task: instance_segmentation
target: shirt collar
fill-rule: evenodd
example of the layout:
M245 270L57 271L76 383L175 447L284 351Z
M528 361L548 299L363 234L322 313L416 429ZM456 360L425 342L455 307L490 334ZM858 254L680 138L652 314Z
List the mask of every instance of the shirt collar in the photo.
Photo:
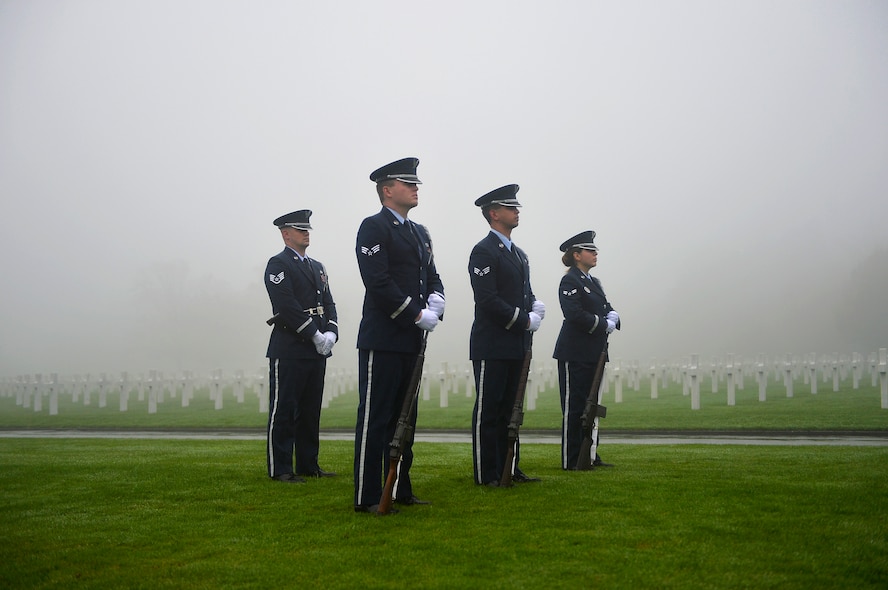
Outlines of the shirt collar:
M294 254L300 261L304 261L307 257L308 256L303 256L301 255L296 251L288 246L286 248Z
M503 234L494 229L491 229L491 232L498 236L506 248L511 251L512 247L512 241L507 237Z
M403 224L406 222L406 218L401 215L396 211L388 207L384 207L393 214L399 222Z

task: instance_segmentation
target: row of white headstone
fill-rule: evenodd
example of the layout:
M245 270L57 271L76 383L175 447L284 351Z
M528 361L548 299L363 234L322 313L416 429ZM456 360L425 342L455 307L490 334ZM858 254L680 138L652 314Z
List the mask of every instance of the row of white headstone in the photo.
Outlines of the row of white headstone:
M246 375L244 371L235 371L232 376L225 376L221 370L216 370L207 375L200 376L191 371L184 371L179 375L170 377L157 370L131 377L127 371L115 378L104 372L95 377L88 375L78 375L60 378L57 373L26 375L0 381L0 397L14 397L17 406L42 413L45 405L50 416L59 414L59 397L68 396L72 403L81 403L86 406L95 405L100 408L107 408L109 396L117 395L120 412L128 412L131 397L146 403L149 415L156 413L159 404L178 397L182 407L188 407L197 394L206 393L216 410L223 410L226 393L232 395L238 404L243 404L248 394L257 396L259 412L267 413L269 400L267 393L267 375L265 367L253 375ZM356 388L356 379L350 371L328 371L324 395L324 405L328 406L331 399Z
M650 399L658 399L660 386L665 388L670 382L682 385L682 394L690 397L692 410L701 409L700 390L703 380L709 378L712 393L718 393L721 382L725 383L728 406L736 405L736 391L744 389L745 380L751 378L758 384L759 401L765 401L769 379L782 381L788 397L793 397L795 382L801 380L814 395L818 390L818 381L832 381L834 392L850 376L855 390L867 371L874 387L881 380L881 407L888 410L888 355L884 347L866 359L857 352L849 356L786 356L777 360L762 355L754 359L731 356L702 362L699 355L693 354L679 362L657 363L654 359L646 370L636 361L610 363L602 384L602 394L608 393L613 386L615 403L623 403L623 384L639 392L644 379L650 383ZM95 380L89 375L60 379L56 373L27 375L0 381L0 397L15 397L17 406L41 412L46 399L49 415L57 415L59 395L69 395L73 403L92 404L94 397L99 408L107 407L108 394L117 393L120 412L128 411L130 396L135 394L139 402L148 401L148 414L157 413L157 405L179 396L181 407L188 407L197 392L207 392L216 410L223 410L225 393L230 391L238 404L243 404L248 391L258 399L258 412L268 412L267 375L264 367L251 376L239 370L227 378L220 369L201 377L188 370L170 378L155 369L132 379L126 371L115 379L102 372ZM472 397L474 393L474 377L470 364L442 362L440 370L424 368L421 386L421 399L431 401L432 383L438 382L439 407L448 408L451 394ZM534 411L540 393L557 387L557 364L551 359L532 362L525 397L527 410ZM328 369L322 407L328 407L333 399L358 389L356 370Z
M94 378L90 375L78 375L60 378L57 373L26 375L0 381L0 397L14 397L18 406L41 413L47 405L49 415L58 415L60 396L68 396L72 403L95 404L100 408L107 408L109 395L117 394L120 412L128 412L131 395L141 402L147 401L148 414L156 414L158 405L178 396L182 407L188 407L197 392L206 392L217 410L223 409L225 394L230 393L239 404L244 403L246 394L250 392L258 398L260 412L267 413L269 399L267 393L268 378L264 368L249 376L242 371L236 371L233 376L224 376L221 370L214 371L209 375L199 376L190 370L172 378L157 370L133 377L123 371L117 379L104 372ZM474 381L471 369L457 369L457 364L443 362L439 372L425 368L420 388L423 401L431 400L433 382L437 382L441 407L448 407L451 394L458 395L462 389L468 398L474 394ZM355 370L328 369L322 405L328 408L331 401L344 394L357 391L357 374ZM528 378L527 401L529 409L535 409L536 400L557 378L554 368L550 366L542 368Z
M873 388L881 381L881 408L888 409L888 361L885 348L864 358L859 352L848 355L786 355L780 358L769 358L765 355L750 359L729 354L723 358L701 362L699 354L694 354L681 361L660 363L653 359L646 370L636 361L612 361L607 368L602 385L602 394L607 394L613 386L615 403L623 403L623 384L639 392L644 379L650 384L650 399L657 399L660 387L666 388L671 382L682 385L682 394L691 397L691 409L700 410L700 387L704 378L709 378L712 393L718 393L721 382L725 383L728 406L736 406L736 391L744 389L746 378L753 378L758 385L759 401L766 401L769 378L783 383L787 397L794 397L794 383L800 380L816 395L819 381L826 382L832 381L834 391L838 391L841 383L851 377L853 389L857 390L864 375L868 371ZM538 394L557 385L557 369L554 361L548 360L541 363L534 359L528 379L526 395L527 410L535 410ZM440 407L448 407L448 395L463 389L467 397L473 394L473 377L471 368L460 369L452 368L445 362L437 376L440 383ZM430 381L424 378L423 387L423 399L430 400ZM465 380L464 389L459 384L461 379Z
M744 388L745 378L753 378L758 386L759 401L766 401L769 378L783 383L788 398L793 398L795 381L801 380L808 388L811 394L818 394L818 381L827 382L832 381L833 391L839 391L841 383L851 377L853 389L858 389L862 379L868 371L872 387L881 384L881 409L888 409L888 349L882 348L876 353L871 353L865 360L860 353L852 353L850 357L839 355L819 356L813 353L804 357L787 355L782 358L769 358L765 355L760 355L755 359L743 359L730 354L723 358L702 362L699 355L693 354L680 362L667 364L651 363L647 373L651 389L650 393L651 399L658 399L658 384L667 385L669 379L682 386L683 395L690 396L692 410L700 410L700 386L705 377L709 379L712 393L717 393L721 382L725 382L728 406L736 406L736 390ZM622 400L623 371L629 384L639 391L642 371L636 363L622 368L618 362L610 368L615 384L615 401L619 404Z

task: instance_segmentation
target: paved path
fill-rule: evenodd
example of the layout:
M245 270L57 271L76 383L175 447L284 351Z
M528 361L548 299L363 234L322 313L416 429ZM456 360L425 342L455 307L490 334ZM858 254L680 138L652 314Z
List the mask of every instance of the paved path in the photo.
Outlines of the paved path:
M760 431L755 433L638 432L609 434L602 430L602 441L608 444L656 444L667 445L690 444L723 445L826 446L888 446L888 432L862 432L856 431L851 433L833 432L776 433ZM203 430L32 430L0 430L0 438L92 438L117 439L265 440L265 433L260 430L238 429ZM440 443L471 443L471 437L468 432L456 431L425 431L416 433L416 441ZM560 444L560 434L550 431L529 431L521 433L522 443ZM321 440L354 440L352 431L321 431Z

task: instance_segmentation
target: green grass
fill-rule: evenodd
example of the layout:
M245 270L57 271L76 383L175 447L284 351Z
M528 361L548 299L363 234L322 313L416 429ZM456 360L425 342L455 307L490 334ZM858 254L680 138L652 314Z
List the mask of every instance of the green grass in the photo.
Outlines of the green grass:
M612 385L603 398L609 414L602 423L602 428L610 431L631 430L888 430L888 410L880 407L880 388L866 381L855 390L850 381L842 382L838 391L833 391L832 383L820 383L816 396L800 379L795 384L794 396L788 399L783 384L770 383L766 402L759 401L757 384L747 378L745 388L736 390L736 405L728 407L724 382L719 393L711 393L708 379L701 388L701 410L691 410L691 397L675 384L660 388L658 400L651 400L649 383L644 381L638 391L623 386L621 403L615 403L615 389ZM98 408L98 395L93 393L87 406L82 395L74 403L70 394L59 395L59 415L49 415L49 399L43 395L41 412L17 405L15 396L0 397L0 428L265 428L266 415L259 411L258 389L248 389L242 403L238 403L230 388L223 389L223 408L216 411L208 388L198 389L188 407L182 408L180 392L166 393L155 414L149 414L147 397L140 401L135 391L129 395L129 411L120 413L118 393L108 393L106 407ZM469 430L474 394L466 397L464 378L458 392L450 392L448 408L440 408L439 382L433 382L428 400L420 399L418 428ZM533 410L528 399L524 428L538 430L556 430L560 428L561 413L556 384L550 383L539 395ZM333 399L322 412L321 427L329 429L354 428L358 393L353 389Z
M888 582L888 447L805 447L608 445L607 456L617 467L577 473L559 470L557 445L522 445L522 467L544 481L503 490L473 486L469 444L418 443L413 474L417 493L434 504L404 508L401 513L384 518L352 512L351 443L322 441L322 465L341 476L294 486L270 482L264 474L262 441L51 439L6 439L0 439L0 588L255 588L288 587L335 588L705 588L885 588Z

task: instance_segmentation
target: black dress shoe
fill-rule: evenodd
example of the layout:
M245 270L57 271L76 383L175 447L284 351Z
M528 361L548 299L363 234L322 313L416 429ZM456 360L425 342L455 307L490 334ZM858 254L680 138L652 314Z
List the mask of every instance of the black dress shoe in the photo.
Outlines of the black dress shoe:
M292 473L288 473L286 474L282 474L272 477L273 480L285 483L298 484L302 483L306 483L305 479L296 475Z
M405 505L430 505L430 502L421 500L414 495L412 495L408 498L396 499L393 501L398 504Z
M487 487L500 487L500 485L499 481L494 480L484 484Z
M316 471L298 474L304 477L316 478L331 477L335 477L338 475L333 472L329 472L325 471L319 467Z
M355 505L354 509L356 513L368 513L379 514L378 510L379 508L378 503L373 505ZM395 514L399 513L399 509L391 508L388 514Z
M613 467L614 465L610 463L603 462L600 458L599 458L592 462L593 467Z
M524 483L537 482L541 481L540 478L531 477L522 472L521 470L516 468L515 472L512 476L512 480L517 483Z

